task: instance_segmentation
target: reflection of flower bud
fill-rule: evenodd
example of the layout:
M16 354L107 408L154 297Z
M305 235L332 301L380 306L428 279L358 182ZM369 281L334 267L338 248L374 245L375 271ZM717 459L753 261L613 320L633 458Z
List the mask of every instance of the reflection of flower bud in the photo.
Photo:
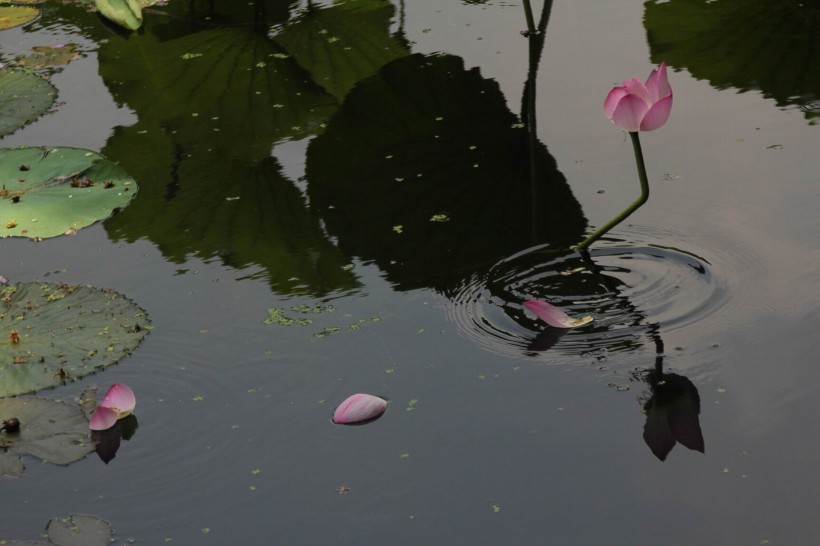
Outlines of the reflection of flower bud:
M3 425L0 429L0 432L4 430L8 433L14 433L19 432L20 427L20 423L19 419L13 417L3 421Z
M705 449L704 441L699 421L700 399L696 386L688 378L675 374L658 374L651 371L646 378L651 390L651 397L646 403L644 409L647 417L643 435L645 442L659 459L663 461L675 445L679 443L690 449L703 453Z

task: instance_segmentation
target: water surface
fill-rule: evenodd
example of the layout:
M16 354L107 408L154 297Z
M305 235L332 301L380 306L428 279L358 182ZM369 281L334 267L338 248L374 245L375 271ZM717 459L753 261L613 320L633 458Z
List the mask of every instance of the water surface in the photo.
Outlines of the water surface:
M145 29L125 40L76 7L47 5L37 23L0 34L3 58L42 44L79 42L87 54L52 77L64 106L3 140L3 145L67 145L91 148L120 163L142 186L136 199L115 217L73 236L40 242L0 239L0 273L14 281L44 279L114 288L147 309L155 328L133 355L102 373L39 395L71 399L90 383L126 382L137 392L139 429L107 466L94 455L65 468L27 459L23 478L2 478L0 538L35 539L51 516L93 513L110 521L121 539L143 544L567 544L571 545L804 544L817 540L820 441L815 437L818 337L817 275L820 258L815 68L806 62L810 40L778 45L785 59L801 60L806 76L787 89L767 88L765 79L703 65L712 51L688 51L662 34L680 4L715 11L721 2L555 1L542 49L531 52L520 2L249 2L173 2L146 17ZM565 249L632 201L639 191L630 144L602 115L601 102L611 87L632 76L644 78L661 59L668 59L676 103L667 126L642 136L652 192L648 203L584 255ZM698 391L705 454L676 445L662 463L643 441L649 372L659 366L690 381ZM714 13L728 35L803 37L792 28L817 10L786 1L789 16L773 17L749 0L747 8L772 28L744 27L746 19ZM382 395L391 401L385 416L366 427L338 427L329 422L334 406L356 391ZM544 298L597 320L559 337L522 311L520 300ZM265 324L271 308L310 324Z

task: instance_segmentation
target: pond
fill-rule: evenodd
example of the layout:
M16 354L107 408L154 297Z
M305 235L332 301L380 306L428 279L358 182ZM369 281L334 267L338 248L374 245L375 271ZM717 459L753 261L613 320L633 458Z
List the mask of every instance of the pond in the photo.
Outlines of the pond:
M49 518L89 513L112 523L118 542L143 544L540 545L808 544L820 540L815 507L820 503L818 408L820 221L818 7L806 1L588 0L531 4L533 33L520 0L172 1L145 9L142 27L133 33L108 24L80 4L48 2L34 22L0 32L0 53L7 70L35 47L76 44L77 58L56 67L29 68L48 77L60 96L45 116L2 138L2 146L75 147L95 151L121 167L140 187L134 198L111 217L72 234L35 242L18 237L0 239L0 274L13 283L43 282L102 287L130 297L150 318L150 331L130 355L101 371L35 394L72 403L90 385L128 384L138 399L130 436L106 463L94 453L69 465L47 464L25 455L23 476L1 478L0 539L38 541ZM633 77L643 80L664 60L675 102L666 125L640 135L651 191L648 202L583 252L570 249L636 199L640 192L631 140L607 119L601 106L610 89ZM377 394L390 402L382 418L361 427L332 423L334 407L353 393ZM528 299L546 300L593 323L565 331L549 328L521 306Z

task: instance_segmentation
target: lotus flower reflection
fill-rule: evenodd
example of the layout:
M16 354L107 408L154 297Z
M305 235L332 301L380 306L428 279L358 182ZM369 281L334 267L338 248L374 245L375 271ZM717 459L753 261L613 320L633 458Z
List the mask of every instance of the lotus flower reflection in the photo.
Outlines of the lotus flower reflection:
M91 418L89 424L90 430L106 430L113 426L118 420L128 416L132 413L135 407L135 396L133 391L127 386L121 383L115 383L110 387L102 401L98 406Z
M383 414L387 407L388 402L381 398L372 395L359 393L351 396L346 399L336 408L333 418L333 422L337 424L353 424L373 420L379 417Z
M591 316L582 317L577 319L573 319L560 309L546 302L538 300L527 300L522 303L523 306L549 325L556 328L573 328L585 325L593 321Z
M666 65L663 61L650 75L645 84L635 78L625 81L622 86L614 87L607 96L604 103L604 111L607 116L617 127L627 132L651 131L659 128L665 124L670 114L672 106L672 91L668 82Z

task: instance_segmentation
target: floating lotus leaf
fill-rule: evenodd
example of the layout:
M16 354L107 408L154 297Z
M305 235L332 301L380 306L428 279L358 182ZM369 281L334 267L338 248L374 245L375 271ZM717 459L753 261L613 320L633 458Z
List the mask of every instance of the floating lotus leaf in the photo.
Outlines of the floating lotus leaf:
M148 317L134 302L116 292L85 286L32 282L6 285L0 293L0 396L13 396L55 386L101 369L118 361L135 349L147 333Z
M12 541L0 540L0 544L4 544L19 546L105 546L114 542L113 531L110 523L95 516L89 515L72 515L64 518L52 518L47 525L46 532L50 542L36 541Z
M95 448L88 440L88 421L80 405L41 398L27 398L0 398L0 415L4 419L15 417L21 422L19 432L12 433L0 432L0 446L5 452L0 454L0 469L2 475L21 476L24 468L19 456L29 455L53 464L67 465L83 458Z
M24 471L24 466L20 457L13 453L9 453L4 451L0 451L0 476L7 476L18 477L22 475Z
M0 30L5 30L26 24L36 19L40 14L40 10L34 7L20 6L0 6Z
M55 101L57 94L56 88L41 76L22 70L0 69L0 136L4 136L13 132L41 116Z
M72 148L27 147L14 149L0 149L0 237L21 236L37 239L52 237L78 230L110 216L115 210L125 206L136 193L137 185L118 165L89 150Z
M77 44L66 44L55 46L39 46L33 47L29 55L16 57L16 63L23 67L33 69L46 69L58 67L67 64L71 61L83 57L77 50Z
M56 546L106 546L114 541L113 530L109 522L92 515L73 515L66 518L53 518L46 527L49 540Z
M130 30L137 30L142 24L142 11L140 3L136 0L95 0L96 7L102 15L111 21Z

